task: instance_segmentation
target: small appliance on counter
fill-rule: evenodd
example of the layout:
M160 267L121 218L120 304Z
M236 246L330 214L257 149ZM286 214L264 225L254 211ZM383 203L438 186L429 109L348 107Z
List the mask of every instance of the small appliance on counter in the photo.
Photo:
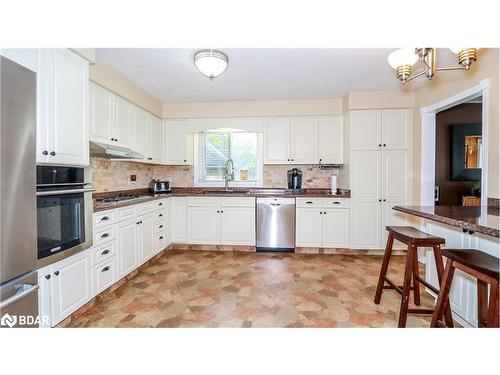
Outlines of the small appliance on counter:
M165 180L164 181L158 180L154 180L154 179L150 182L149 187L149 192L155 195L160 194L166 194L170 192L171 191L170 182Z
M296 168L287 171L287 189L285 189L286 194L287 193L298 194L304 194L306 189L302 189L302 171Z

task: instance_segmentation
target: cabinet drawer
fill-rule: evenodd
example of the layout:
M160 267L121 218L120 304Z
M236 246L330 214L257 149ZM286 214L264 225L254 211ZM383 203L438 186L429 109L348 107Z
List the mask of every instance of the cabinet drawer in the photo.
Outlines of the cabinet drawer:
M222 197L220 198L221 206L224 207L254 207L255 205L255 198L253 197Z
M95 265L111 258L116 255L116 240L115 242L114 240L110 242L100 246L94 247L91 250L92 254L91 255L91 265Z
M154 217L155 223L157 223L161 221L165 221L167 217L167 211L165 210L159 210L161 211L157 211L154 213Z
M341 207L346 208L344 207L349 207L349 201L348 199L340 198L323 198L323 208L332 208Z
M152 212L154 211L156 204L156 202L152 201L154 202L150 202L138 205L137 208L137 215L140 215Z
M108 211L97 212L93 214L93 227L96 228L100 228L115 223L115 211L113 210L106 210Z
M94 296L100 293L112 285L117 281L117 268L116 257L112 257L111 259L92 268L92 288Z
M160 231L165 231L167 229L167 225L165 220L161 221L160 221L156 223L155 222L154 228L155 228L154 232L157 233L162 232Z
M316 208L322 207L322 198L296 198L296 207L302 207L306 208L311 207L318 207Z
M216 207L220 206L220 201L222 200L218 197L188 197L187 200L187 206L196 207Z
M166 248L167 242L167 235L166 231L162 231L164 232L157 233L155 236L155 253L157 253Z
M117 214L117 221L122 221L127 220L133 218L137 215L137 205L133 205L131 206L123 207L116 210Z
M94 246L98 246L105 243L109 242L115 239L116 235L116 230L115 226L108 226L110 227L100 228L94 230L93 241Z
M155 207L155 211L162 210L166 208L167 204L167 200L166 199L162 199L154 202Z

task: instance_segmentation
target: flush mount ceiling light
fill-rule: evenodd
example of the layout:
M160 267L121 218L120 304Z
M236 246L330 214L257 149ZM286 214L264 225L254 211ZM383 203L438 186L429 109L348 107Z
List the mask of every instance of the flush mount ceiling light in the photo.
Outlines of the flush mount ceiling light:
M196 52L194 56L194 63L197 69L204 75L212 79L220 75L227 69L228 63L228 56L223 52L219 50L211 49L204 49Z
M403 48L393 51L388 57L388 62L396 71L396 76L403 84L418 77L425 75L429 80L433 78L435 72L440 71L469 70L471 63L477 60L477 54L478 48L450 48L451 51L458 55L458 64L461 66L445 67L436 67L436 48ZM412 66L416 64L419 59L423 64L423 70L411 76Z

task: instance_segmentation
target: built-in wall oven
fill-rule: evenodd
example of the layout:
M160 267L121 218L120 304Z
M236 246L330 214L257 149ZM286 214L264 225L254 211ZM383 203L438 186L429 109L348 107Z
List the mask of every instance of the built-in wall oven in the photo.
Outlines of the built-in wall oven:
M90 183L90 168L55 166L37 166L37 232L38 266L44 266L74 254L92 246L92 213L93 209L92 196L93 189Z

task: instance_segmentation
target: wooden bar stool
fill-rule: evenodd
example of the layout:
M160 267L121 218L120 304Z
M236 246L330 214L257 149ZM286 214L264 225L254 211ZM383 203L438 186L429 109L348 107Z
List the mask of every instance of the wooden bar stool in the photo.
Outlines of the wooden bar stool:
M383 289L392 289L399 293L402 297L399 316L398 327L402 328L406 326L407 317L408 313L415 314L433 314L435 309L409 308L409 300L410 290L413 290L415 305L420 306L420 283L424 285L435 293L439 294L438 290L424 280L419 276L418 255L417 247L432 247L436 265L439 283L441 283L444 267L441 252L441 245L446 242L443 238L430 235L415 228L410 226L387 226L386 229L389 233L375 296L374 300L375 304L379 304L381 299ZM394 240L398 240L407 245L406 263L405 268L403 285L399 286L387 277L387 273L393 246ZM444 306L445 319L447 324L453 327L453 322L449 303Z
M445 326L441 321L444 311L446 307L455 269L458 269L476 278L477 280L478 302L478 327L499 327L499 259L479 250L463 249L443 249L443 255L448 258L443 279L441 283L440 292L431 324L431 327L441 327ZM487 294L488 288L488 283L490 287L489 304Z

